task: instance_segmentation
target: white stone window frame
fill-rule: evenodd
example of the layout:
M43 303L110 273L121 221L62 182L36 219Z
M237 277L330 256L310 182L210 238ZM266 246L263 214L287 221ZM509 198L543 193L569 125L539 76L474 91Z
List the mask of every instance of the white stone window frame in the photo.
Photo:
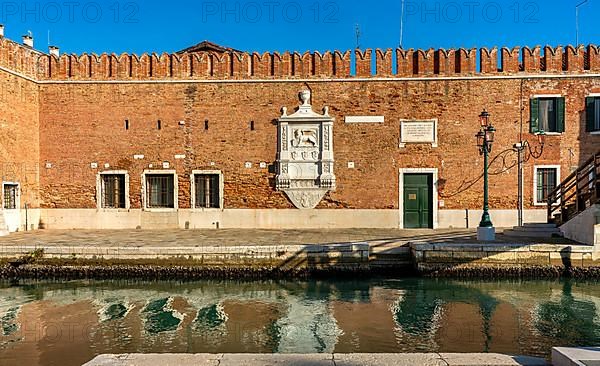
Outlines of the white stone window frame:
M401 168L399 171L399 229L404 229L404 174L431 174L433 179L432 196L433 214L433 229L439 229L439 201L438 192L439 170L438 168Z
M178 175L176 170L144 170L141 176L142 180L142 193L142 206L144 211L151 212L171 212L178 211L179 207L179 192ZM173 175L174 179L173 183L174 207L172 208L149 208L147 204L147 175Z
M430 144L432 148L437 148L439 145L439 118L419 119L414 118L412 119L400 119L400 139L399 148L406 148L407 145L420 144L426 144L424 145ZM409 142L403 141L403 125L407 123L411 123L422 122L429 122L433 123L434 129L434 137L433 142Z
M190 176L190 182L191 190L190 188L191 202L191 209L194 211L200 211L198 212L207 211L222 211L224 208L224 176L222 171L218 170L193 170ZM219 208L208 208L196 207L196 197L195 176L198 175L219 175Z
M535 165L533 172L533 205L536 207L547 207L549 203L542 203L538 202L537 197L538 169L556 169L556 186L560 185L561 181L561 165Z
M590 94L586 95L586 98L600 98L600 93L588 93ZM589 134L592 135L600 135L600 130L596 131L590 131Z
M561 98L565 97L564 95L560 94L535 94L531 96L531 99L550 98ZM552 132L544 131L544 134L548 136L560 136L564 134L565 132ZM566 127L567 120L567 104L565 101L565 108L564 115L565 120L564 122L565 126L565 130L566 132L567 126ZM536 136L540 133L535 133Z
M1 193L1 199L0 203L1 203L0 209L8 211L15 211L20 210L21 206L21 187L20 183L16 182L8 181L4 181L2 182ZM17 187L15 199L15 209L5 209L5 201L4 203L5 194L4 190L6 185L16 186Z
M128 171L124 170L108 170L97 173L96 180L96 196L97 208L98 210L109 211L130 210L130 192L129 188L130 182L130 177ZM102 176L106 175L125 175L125 208L106 208L102 207L102 195L104 188Z

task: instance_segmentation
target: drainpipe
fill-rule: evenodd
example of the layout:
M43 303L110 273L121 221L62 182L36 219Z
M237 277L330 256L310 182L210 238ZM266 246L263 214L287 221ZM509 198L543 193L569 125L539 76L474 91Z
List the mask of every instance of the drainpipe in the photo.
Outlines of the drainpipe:
M25 231L28 231L28 203L25 203Z

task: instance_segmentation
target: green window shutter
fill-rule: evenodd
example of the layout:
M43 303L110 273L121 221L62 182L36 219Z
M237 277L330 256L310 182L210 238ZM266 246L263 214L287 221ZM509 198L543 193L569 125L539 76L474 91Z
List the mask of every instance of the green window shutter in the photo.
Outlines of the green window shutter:
M556 101L557 112L556 116L557 120L556 122L557 130L558 131L555 131L560 133L565 132L565 98L563 97L559 97Z
M530 101L530 131L531 133L535 133L539 132L539 99L537 98L532 98Z
M593 97L586 97L586 130L587 132L591 132L595 130L595 98Z

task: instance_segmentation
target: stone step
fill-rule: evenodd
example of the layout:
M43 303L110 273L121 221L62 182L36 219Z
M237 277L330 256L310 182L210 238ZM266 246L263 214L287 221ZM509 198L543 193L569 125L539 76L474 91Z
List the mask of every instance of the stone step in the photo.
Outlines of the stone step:
M562 236L560 230L557 232L551 231L553 232L543 231L521 231L511 230L507 230L502 233L506 236L513 237L520 237L543 238L550 238L558 236Z
M527 232L535 233L539 232L560 233L560 229L556 227L551 228L549 227L513 227L512 231Z
M526 228L555 228L557 227L556 224L552 223L525 223L524 226Z

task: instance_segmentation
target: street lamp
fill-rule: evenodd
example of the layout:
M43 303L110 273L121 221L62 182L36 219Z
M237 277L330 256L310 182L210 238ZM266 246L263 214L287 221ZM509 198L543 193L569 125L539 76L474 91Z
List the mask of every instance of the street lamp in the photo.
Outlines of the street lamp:
M489 154L492 150L496 129L490 124L490 114L484 109L479 117L480 121L480 130L476 136L480 154L484 156L484 192L483 215L478 230L478 240L483 241L495 241L495 229L493 226L489 213L489 199L488 176L488 161Z
M525 162L529 161L530 158L539 159L543 153L545 145L545 139L546 135L544 131L541 131L537 133L538 146L533 147L528 140L521 141L513 146L513 150L518 153L518 226L523 226L524 220L523 215L524 211L524 207L523 190L524 192L523 183L524 182L523 175L523 166ZM528 155L523 153L527 150L529 153Z

